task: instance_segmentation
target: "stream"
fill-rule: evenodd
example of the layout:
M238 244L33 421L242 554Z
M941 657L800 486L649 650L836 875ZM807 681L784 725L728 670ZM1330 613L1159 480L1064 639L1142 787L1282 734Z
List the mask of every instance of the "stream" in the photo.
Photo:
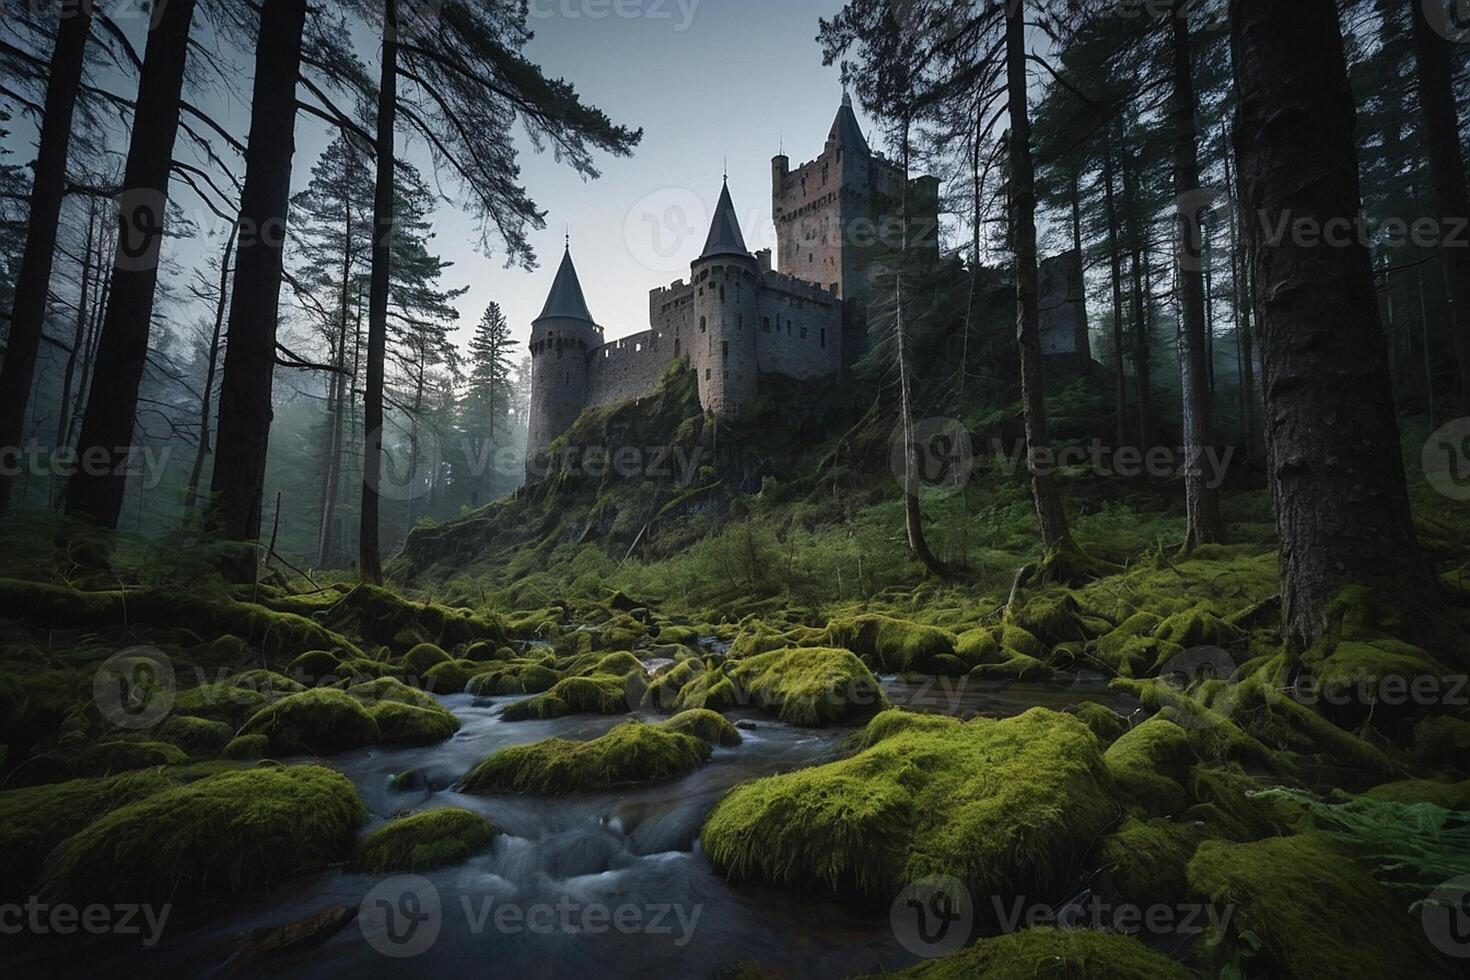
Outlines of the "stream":
M714 871L699 849L698 833L707 813L729 788L742 781L839 759L852 728L796 729L751 709L726 715L741 726L742 745L715 749L709 762L679 780L563 797L460 794L451 787L478 761L500 748L555 737L588 740L632 716L579 716L543 721L505 722L499 715L515 698L482 699L460 693L439 698L463 725L447 742L425 747L372 747L321 760L351 778L371 814L370 831L395 816L441 806L458 806L484 815L500 832L491 849L459 865L412 876L364 875L337 869L284 882L269 893L221 907L201 927L168 927L154 948L93 948L54 966L54 972L249 975L280 977L436 976L579 977L705 977L739 960L767 963L798 977L835 978L890 971L916 961L893 936L887 908L864 907L799 892L730 883ZM1068 684L1018 684L982 690L945 678L883 678L884 692L898 705L968 717L977 712L1008 717L1038 704L1059 709L1086 699L1100 700L1127 711L1100 678L1083 677ZM333 932L232 970L226 962L249 931L288 925L337 905L363 912ZM394 790L390 777L412 768L424 777L417 790ZM378 899L399 913L391 925Z

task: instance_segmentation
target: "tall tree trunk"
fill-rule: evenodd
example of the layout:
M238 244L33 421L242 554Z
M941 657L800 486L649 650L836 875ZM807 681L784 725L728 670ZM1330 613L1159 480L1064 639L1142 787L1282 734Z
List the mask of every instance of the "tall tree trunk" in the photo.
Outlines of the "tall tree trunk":
M1263 322L1271 466L1276 494L1284 631L1293 650L1303 651L1328 635L1333 604L1347 586L1365 587L1378 613L1399 616L1404 629L1425 628L1437 603L1437 585L1419 550L1411 517L1369 254L1356 235L1347 247L1307 246L1289 237L1266 246L1262 225L1275 226L1284 215L1320 226L1360 221L1361 199L1354 139L1355 107L1348 80L1336 4L1331 0L1231 0L1231 43L1238 111L1235 144L1243 207L1263 220L1248 222Z
M1120 447L1126 444L1127 412L1127 384L1125 364L1125 347L1123 331L1123 294L1121 248L1114 182L1114 142L1110 131L1104 150L1104 178L1113 309L1113 326L1112 335L1115 372L1116 437L1115 446Z
M1449 40L1434 29L1428 20L1428 0L1411 2L1415 58L1427 139L1430 171L1443 239L1439 250L1447 297L1462 396L1470 401L1470 240L1466 224L1470 219L1470 195L1459 133Z
M102 323L110 293L111 279L102 272L105 258L115 247L115 233L105 220L102 224L102 233L97 244L97 286L88 325L87 336L82 350L81 371L72 404L64 444L68 446L72 445L74 438L73 432L77 429L84 411L90 387L91 375Z
M1071 224L1073 248L1077 255L1079 269L1085 268L1085 258L1083 244L1080 191L1080 174L1074 169L1070 175L1070 190ZM1085 304L1077 328L1077 333L1074 339L1078 365L1083 375L1092 376L1092 359L1088 326L1085 320Z
M29 203L26 238L15 289L7 345L0 373L0 447L19 447L42 336L65 183L67 159L74 110L80 86L92 8L89 0L76 0L61 6L61 20L50 66ZM0 513L7 511L13 478L0 472Z
M1181 317L1181 392L1186 464L1186 501L1187 521L1184 551L1192 550L1197 545L1223 541L1224 535L1216 490L1207 484L1203 455L1212 444L1211 403L1202 269L1203 213L1205 203L1199 187L1195 92L1192 73L1188 19L1189 0L1177 0L1171 21L1173 48L1173 103L1171 112L1175 139L1175 186L1178 227L1178 270Z
M1123 165L1124 206L1127 216L1132 285L1132 321L1134 325L1133 360L1138 399L1138 420L1139 448L1145 451L1152 445L1151 388L1151 351L1145 266L1147 260L1141 227L1140 206L1137 174L1130 159L1124 158Z
M183 507L187 521L195 505L205 462L211 451L210 425L212 410L212 398L229 290L230 261L239 223L231 229L222 255L216 307L209 350L205 381L201 395L199 426L196 453L186 486Z
M307 0L264 0L261 12L240 222L245 231L238 245L219 403L218 452L211 483L210 530L228 540L252 542L259 537L266 461L270 431L283 248L287 224L296 114L296 93ZM253 550L236 571L241 578L254 578Z
M89 206L85 244L82 259L81 277L72 345L65 364L54 445L58 448L65 446L67 434L70 428L70 413L71 399L76 370L85 343L90 310L88 300L92 276L95 229L97 221L95 198Z
M125 467L133 438L139 389L146 362L165 218L169 178L180 113L180 100L194 0L173 0L157 9L156 24L149 33L142 67L120 203L119 227L111 288L97 352L93 382L79 436L78 451L104 463L102 467L82 467L67 486L67 514L87 518L103 528L116 528L125 490Z
M1261 443L1261 422L1255 375L1253 304L1248 272L1250 261L1247 238L1242 226L1244 218L1238 205L1238 192L1231 158L1228 152L1225 157L1227 187L1231 196L1231 237L1232 277L1234 282L1241 416L1248 465L1264 457L1264 449Z
M379 543L379 490L382 464L381 453L384 420L383 399L390 272L390 251L394 219L394 132L396 109L398 22L397 0L385 0L384 11L382 63L377 118L374 217L369 298L369 322L364 409L363 479L359 541L359 574L364 581L381 584L382 576Z
M352 200L349 194L344 199L344 245L340 294L339 327L335 348L335 366L338 372L333 379L329 396L330 424L326 476L320 510L321 520L318 537L317 567L328 567L334 547L337 499L339 494L343 436L344 398L351 398L351 392L346 373L346 344L351 303L351 277L353 258ZM352 179L351 156L348 160L348 180Z
M908 271L909 203L909 118L906 113L902 125L902 186L900 190L902 237L900 243L900 258L894 279L895 299L895 347L900 380L901 421L905 463L904 484L905 520L908 543L915 555L935 575L947 575L948 571L932 552L924 534L919 494L920 483L916 470L918 447L914 440L911 381L907 355L906 325L904 320L903 281Z
M1021 389L1028 454L1028 465L1043 547L1049 559L1063 552L1074 551L1063 504L1055 483L1049 443L1048 427L1041 370L1041 348L1039 330L1039 282L1035 218L1036 196L1027 95L1024 1L1018 0L1006 5L1006 41L1010 128L1009 143L1011 232L1016 265L1017 311L1017 335L1021 366Z

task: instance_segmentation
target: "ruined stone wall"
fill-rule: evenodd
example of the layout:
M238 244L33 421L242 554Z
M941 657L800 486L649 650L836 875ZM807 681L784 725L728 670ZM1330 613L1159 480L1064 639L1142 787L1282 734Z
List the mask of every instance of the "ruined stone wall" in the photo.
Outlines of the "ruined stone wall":
M588 359L586 407L610 404L642 396L653 389L673 357L673 337L664 332L650 329L606 344L591 351Z

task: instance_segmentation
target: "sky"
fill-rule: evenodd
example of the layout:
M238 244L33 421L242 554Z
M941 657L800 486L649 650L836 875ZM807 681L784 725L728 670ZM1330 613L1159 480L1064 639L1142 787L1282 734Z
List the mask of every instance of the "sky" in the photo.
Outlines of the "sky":
M749 248L775 247L770 215L770 160L783 146L795 165L819 154L842 97L839 68L823 66L816 38L819 18L839 11L842 0L530 0L530 26L536 35L523 52L549 76L567 79L583 98L620 124L645 131L631 158L597 156L601 178L587 182L549 152L537 153L522 131L517 133L523 184L546 216L546 229L529 235L540 264L536 271L505 267L504 250L479 253L477 224L453 201L442 202L433 215L434 251L453 263L442 285L469 289L456 303L460 316L454 339L466 344L489 301L498 302L522 345L542 307L567 236L590 309L610 340L648 328L647 293L688 275L689 263L700 251L725 172ZM196 21L196 28L223 64L224 79L186 90L185 94L243 142L248 132L252 55L209 42L210 25ZM165 260L180 285L216 257L226 228L176 176L169 197L204 233L165 243ZM313 165L333 134L323 121L303 113L297 119L292 193L306 187ZM23 116L16 117L4 142L14 163L34 160L36 131ZM213 312L184 303L160 312L185 331ZM430 154L400 126L398 152L431 174ZM146 17L118 18L140 53L146 44ZM357 31L360 55L375 75L378 57L374 37ZM112 72L98 80L104 87L131 97L137 82ZM175 146L175 157L208 166L182 137Z

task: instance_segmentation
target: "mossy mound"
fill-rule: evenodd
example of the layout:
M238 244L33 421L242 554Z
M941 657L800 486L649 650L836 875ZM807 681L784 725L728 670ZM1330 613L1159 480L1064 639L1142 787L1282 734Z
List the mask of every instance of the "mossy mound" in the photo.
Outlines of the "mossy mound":
M999 644L991 630L977 627L959 634L955 646L955 656L964 664L972 667L984 663L998 662L1001 653Z
M1173 821L1160 817L1144 821L1129 817L1119 829L1103 838L1102 852L1107 880L1111 890L1127 901L1143 907L1159 902L1182 903L1188 895L1186 868L1196 849L1205 836L1205 829L1192 821Z
M71 754L66 760L73 774L80 776L102 776L152 767L180 764L187 761L188 756L179 746L170 743L150 740L111 739L95 743Z
M1121 796L1144 813L1160 816L1181 814L1194 802L1183 784L1192 767L1200 763L1240 760L1267 762L1262 749L1225 718L1209 725L1209 719L1184 718L1171 708L1167 708L1122 735L1107 748L1104 759Z
M645 672L644 664L631 652L621 651L601 657L590 669L590 674L616 676L641 675Z
M520 694L535 694L547 691L561 678L558 672L542 663L529 660L519 660L506 663L476 674L465 686L467 693L477 696Z
M730 747L741 744L742 737L737 729L723 716L712 710L701 708L692 708L681 712L663 722L662 726L668 730L694 736L712 745Z
M230 725L224 722L188 716L177 715L168 718L158 730L159 737L177 745L191 756L202 757L212 757L218 754L233 737L234 731Z
M366 584L339 587L339 591L308 598L280 596L263 600L279 608L319 618L333 629L358 637L372 644L389 647L393 653L402 653L421 642L430 642L448 650L477 640L502 644L508 639L504 623L495 616L477 614L468 609L454 608L428 601L418 602L402 597L390 590Z
M468 660L450 660L436 665L428 670L424 677L424 683L427 688L442 694L459 693L464 691L470 680L484 669L482 664Z
M407 675L420 678L425 677L436 666L449 662L452 658L436 644L425 642L416 644L398 660L398 664Z
M276 699L273 695L268 695L252 687L238 687L228 683L212 683L181 691L175 695L173 710L178 713L223 722L237 726Z
M379 725L358 700L337 689L315 689L285 697L253 714L240 730L241 735L261 734L267 737L269 755L315 754L327 755L371 744L379 739Z
M584 742L555 738L527 745L513 746L493 753L473 768L459 784L464 792L508 792L560 795L581 791L596 790L624 784L672 778L693 770L710 756L710 746L700 738L635 721L618 725L602 737Z
M514 659L515 653L510 647L498 645L488 641L481 641L468 645L460 654L460 658L480 663L499 661L506 661Z
M1049 652L1045 644L1024 628L1011 624L1007 624L995 628L991 633L1002 651L998 656L1002 659L1008 659L1017 653L1037 660L1044 660Z
M826 639L829 646L843 648L857 655L880 670L888 672L935 672L936 658L955 655L956 636L946 630L876 614L863 615L832 621L828 626Z
M562 678L546 693L507 705L501 716L509 721L554 718L576 713L588 713L608 715L626 713L631 707L629 694L625 678L618 676L593 675ZM638 703L634 697L631 703Z
M292 660L285 668L285 674L290 678L311 686L342 678L342 662L337 655L328 651L316 650L304 653Z
M233 760L254 760L264 758L269 751L269 739L264 734L236 736L225 745L220 754L221 758Z
M0 896L11 897L29 893L39 878L43 861L55 846L108 812L173 787L175 782L160 770L151 769L107 778L87 778L0 792Z
M452 713L440 706L426 707L394 701L380 701L367 710L378 729L378 742L417 745L433 744L446 740L459 730L461 723Z
M903 883L935 874L953 874L982 895L1040 894L1059 880L1116 814L1098 740L1079 720L1038 707L1003 722L979 717L969 722L892 710L874 717L862 734L862 751L849 759L809 769L760 779L735 788L711 811L703 830L704 850L716 868L733 877L887 898Z
M356 832L367 816L352 783L339 773L321 767L268 765L210 776L186 786L156 792L112 811L58 845L48 861L41 893L52 901L83 903L172 903L175 908L194 906L253 891L294 873L343 860L351 853Z
M641 706L647 709L661 711L676 710L681 700L681 693L690 682L706 671L702 662L694 659L687 659L663 667L649 680L641 698Z
M877 679L859 659L847 650L817 647L782 650L759 655L733 665L728 673L738 703L756 705L793 725L817 726L835 724L869 716L888 705Z
M977 977L992 980L1187 980L1192 974L1163 954L1152 950L1132 936L1093 930L1037 927L986 939L952 954L921 963L886 976L904 980L970 980Z
M496 835L495 827L485 818L464 809L447 807L399 818L370 833L359 842L351 861L353 869L369 873L421 871L458 864L490 847Z
M385 677L353 685L346 690L348 694L369 706L384 702L395 702L427 709L440 708L439 702L431 695L394 678Z
M1450 716L1438 716L1423 719L1415 726L1413 734L1415 756L1432 765L1449 765L1464 771L1470 771L1470 723Z
M306 689L305 685L278 672L260 668L256 668L230 676L225 681L229 686L257 691L266 696L280 695L298 693Z
M1220 966L1235 958L1244 975L1301 978L1330 977L1451 976L1429 947L1417 915L1408 914L1407 904L1370 876L1353 858L1320 835L1309 833L1240 844L1211 839L1200 844L1186 871L1192 893L1221 907L1234 906L1229 935L1203 947Z
M1073 709L1073 713L1088 726L1104 745L1110 744L1127 732L1129 728L1128 720L1107 707L1097 702L1087 701L1077 704Z
M1379 785L1367 791L1364 795L1372 799L1401 803L1428 803L1453 811L1470 812L1470 780L1454 783L1431 780L1404 780Z
M1091 640L1094 634L1083 620L1076 598L1071 593L1061 592L1034 596L1022 603L1013 604L1006 612L1005 623L1026 631L1048 648L1064 643Z
M1016 681L1036 683L1049 682L1055 678L1055 669L1037 659L1023 654L1014 654L1002 662L979 664L970 670L968 676L982 682L993 682Z

